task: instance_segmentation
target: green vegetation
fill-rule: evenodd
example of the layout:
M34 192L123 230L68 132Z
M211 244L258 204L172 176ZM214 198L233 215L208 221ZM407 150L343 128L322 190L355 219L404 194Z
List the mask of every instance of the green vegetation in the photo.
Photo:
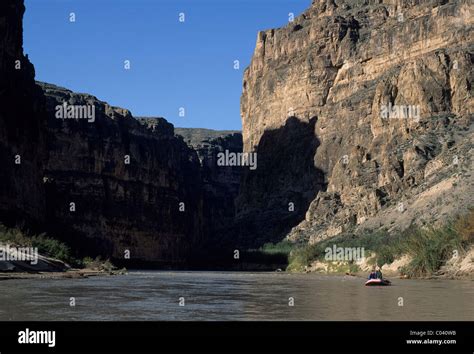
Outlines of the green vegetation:
M99 256L95 258L97 259L93 259L90 257L85 257L82 261L82 263L85 268L102 271L111 272L117 269L110 261L111 260L102 260L100 256Z
M8 228L1 224L0 225L0 243L7 243L13 246L20 247L33 247L38 249L38 252L52 258L57 259L70 264L75 264L76 260L72 257L70 248L64 243L52 238L47 237L44 233L39 235L30 236L16 228Z
M401 271L409 277L420 277L433 274L453 255L453 250L459 250L461 247L459 235L449 225L438 229L431 228L419 229L414 229L406 240L405 249L407 254L413 257L412 261Z
M301 271L306 266L317 260L324 261L325 249L334 245L338 247L363 247L366 255L375 254L373 261L380 266L393 262L397 258L405 254L410 256L413 260L401 271L409 277L419 277L428 276L436 273L445 262L452 257L455 250L459 255L466 251L474 242L474 209L470 209L467 214L456 218L445 225L437 228L431 227L419 227L413 226L396 235L390 235L385 231L378 231L357 236L351 235L344 235L312 245L294 247L289 256L289 264L287 271ZM356 267L352 262L347 265Z
M263 253L268 254L278 254L288 256L294 247L293 243L287 240L284 240L280 242L275 244L271 243L267 243L262 246L259 250Z
M312 245L296 248L290 253L288 270L293 271L300 271L312 262L316 260L324 261L325 254L325 248L334 246L346 248L359 247L364 249L367 257L372 252L377 253L377 262L382 264L387 263L391 263L401 251L398 247L401 241L391 236L391 244L387 245L388 234L383 231L379 231L358 236L350 235L344 235ZM353 270L357 266L352 263Z
M71 251L69 247L65 244L57 240L50 238L46 237L45 234L42 234L38 236L33 236L31 239L32 247L38 248L38 252L41 254L44 254L52 258L58 259L68 263L74 263L75 259L71 255Z
M359 266L356 264L352 262L340 263L342 262L328 262L328 273L332 273L353 274L359 272L360 270Z
M405 253L411 256L412 260L401 272L410 277L428 276L433 274L448 260L453 256L455 251L460 254L466 251L474 242L474 209L470 209L466 215L461 216L444 226L436 229L435 228L415 229L409 236L405 245Z
M86 256L82 261L72 256L72 252L69 246L62 242L47 236L44 233L39 235L29 235L17 228L8 228L1 224L0 225L0 244L9 244L15 247L32 247L37 248L39 253L42 255L62 261L74 267L82 268L82 267L110 272L117 269L109 260L102 260L99 256L95 259Z
M245 250L240 253L240 259L242 263L251 264L258 264L264 266L283 268L287 267L288 263L288 258L291 251L294 247L294 243L284 240L276 244L270 243L265 243L262 247L258 248L254 248Z

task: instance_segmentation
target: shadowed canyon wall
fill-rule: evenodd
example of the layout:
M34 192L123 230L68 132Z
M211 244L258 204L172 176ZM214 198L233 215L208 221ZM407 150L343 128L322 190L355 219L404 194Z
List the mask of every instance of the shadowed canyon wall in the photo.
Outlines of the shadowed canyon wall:
M44 142L45 126L46 118L44 108L44 100L41 89L34 82L34 67L23 53L22 18L25 9L22 1L5 0L0 2L0 220L7 225L23 224L31 228L36 226L44 220L44 192L42 184L42 167L46 152Z
M228 234L229 226L233 224L236 212L235 207L235 201L239 192L241 176L246 167L238 166L218 166L218 160L219 154L223 154L227 151L230 153L241 153L243 148L242 137L241 133L237 131L217 131L206 129L180 128L176 128L175 133L183 138L186 143L197 152L201 166L201 176L204 190L205 218L208 221L207 226L208 234L205 249L218 248L221 242L225 242L232 236Z
M258 166L255 170L245 169L243 173L241 191L237 200L237 215L236 222L237 232L239 236L237 244L246 247L259 246L268 241L278 242L288 233L293 225L302 219L310 203L315 198L317 191L326 189L323 172L314 165L313 157L321 143L314 134L316 117L306 122L295 117L290 117L283 126L277 129L265 130L254 152L257 154Z
M184 262L192 247L200 243L204 233L203 198L199 163L196 153L174 135L173 126L162 119L156 119L154 125L143 124L133 118L128 110L112 107L90 95L78 94L52 85L42 84L47 100L48 122L48 145L49 155L45 175L48 224L57 228L55 234L68 230L64 236L70 243L73 239L76 248L86 247L117 259L123 258L125 250L130 250L130 258L147 261ZM56 108L65 102L70 105L95 107L95 119L92 123L85 119L59 119L55 116ZM72 212L70 202L74 204Z

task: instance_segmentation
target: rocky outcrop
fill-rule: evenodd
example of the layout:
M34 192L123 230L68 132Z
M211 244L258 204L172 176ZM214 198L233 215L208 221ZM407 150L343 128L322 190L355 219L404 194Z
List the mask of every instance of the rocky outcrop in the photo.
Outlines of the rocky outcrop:
M424 1L366 1L358 2L322 0L314 2L307 11L283 28L264 31L258 34L254 56L244 75L241 105L244 151L258 151L259 163L258 171L248 173L244 178L239 199L239 217L252 221L257 213L266 215L267 227L255 227L243 233L245 239L260 238L260 242L280 240L286 235L294 241L313 242L368 225L372 228L408 225L412 222L428 222L460 211L471 203L466 195L472 195L472 115L474 104L472 97L474 35L473 31L472 2L464 0L453 2L440 0ZM296 213L287 209L290 202L295 202ZM440 202L445 205L443 210L432 211ZM393 220L385 217L393 213Z
M47 102L48 120L48 142L49 158L46 165L45 178L48 229L69 242L77 250L83 253L93 252L121 261L129 256L131 261L144 261L171 264L184 263L192 249L201 243L204 232L203 207L203 193L198 156L182 140L175 137L172 125L163 119L148 121L134 119L128 110L110 106L91 95L75 93L63 88L42 83ZM65 105L69 107L94 107L95 116L81 119L58 118L58 112Z
M235 147L236 150L242 151L242 136L241 131L233 130L217 130L201 128L175 128L175 134L181 136L187 144L194 148L200 156L208 155L204 153L210 147L216 145L222 146L224 148ZM223 139L231 142L231 145L225 144L219 144L219 139ZM199 154L201 150L202 154Z
M201 174L206 192L213 201L207 202L217 209L221 209L228 216L234 216L234 201L238 194L242 170L242 166L219 166L218 161L218 157L220 153L225 153L226 150L232 153L241 153L243 149L242 136L239 131L220 131L198 128L176 128L175 133L182 138L189 146L195 150L199 158L202 170ZM221 219L216 214L211 218L213 219ZM225 219L221 221L225 224Z
M0 2L0 167L0 221L8 225L21 225L33 229L44 220L44 195L42 181L42 164L46 155L44 143L45 124L44 99L40 88L36 86L34 79L34 67L23 53L22 19L25 9L22 0L5 0Z

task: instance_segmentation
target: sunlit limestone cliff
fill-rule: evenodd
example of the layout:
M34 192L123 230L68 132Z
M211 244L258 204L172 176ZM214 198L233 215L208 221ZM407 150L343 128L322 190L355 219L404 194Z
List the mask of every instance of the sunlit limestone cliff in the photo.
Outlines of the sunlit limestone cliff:
M472 28L474 4L470 1L337 1L314 1L309 9L283 28L266 30L258 33L255 51L250 66L245 70L241 103L244 150L258 152L259 169L245 173L238 201L238 216L244 242L277 242L285 237L298 242L315 242L338 235L382 228L392 231L403 229L412 223L425 224L440 222L472 205L473 186L472 165L473 140L472 123L474 103L472 96L474 33Z

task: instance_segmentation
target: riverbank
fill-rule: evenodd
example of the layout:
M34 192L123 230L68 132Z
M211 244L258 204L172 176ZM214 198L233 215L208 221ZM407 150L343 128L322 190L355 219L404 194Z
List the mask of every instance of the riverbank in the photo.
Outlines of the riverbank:
M80 279L99 276L103 277L108 276L122 275L127 273L123 270L115 271L96 270L90 269L71 269L63 272L4 272L0 272L0 281L4 280L29 279Z
M73 268L68 264L60 260L47 257L47 256L38 254L34 260L24 260L0 261L0 281L4 280L23 279L78 279L99 276L107 276L122 275L127 273L126 268L118 269L108 261L95 260L93 261L86 260L83 268Z
M402 232L395 234L384 231L373 232L360 235L345 234L313 244L296 245L287 240L276 244L267 244L258 249L242 250L237 258L229 252L224 254L214 251L207 255L203 254L196 254L194 261L181 267L168 267L164 264L149 268L118 263L119 267L142 269L175 269L199 271L236 271L247 272L258 271L262 272L285 271L295 273L319 273L329 275L351 274L366 277L374 266L379 266L385 276L396 278L427 279L474 279L474 208L469 213L461 216L444 225L437 227L411 227ZM51 278L55 279L68 278L82 278L91 276L124 274L125 270L119 270L108 260L94 259L87 257L79 260L71 256L72 252L65 244L42 235L36 236L28 236L16 229L8 229L0 226L0 250L3 257L0 261L0 280L5 279ZM25 259L17 259L21 249L26 252ZM213 258L216 253L221 256Z
M421 227L413 225L403 231L391 232L385 229L359 234L349 232L335 237L311 244L295 244L288 240L283 241L277 244L266 244L259 251L266 253L286 255L288 260L288 266L285 270L296 273L305 272L316 272L324 274L367 274L374 266L379 266L383 273L393 277L417 279L431 279L435 278L450 279L474 279L474 209L470 208L468 213L459 216L444 224L435 227L430 225Z
M127 273L125 268L119 269L108 260L103 260L99 257L94 259L87 257L80 259L74 257L72 252L68 245L58 240L49 237L44 234L36 235L30 235L17 228L9 228L0 224L0 280L25 279L75 279L86 278L96 276L109 276L123 274Z
M414 259L408 255L404 255L396 259L392 262L381 266L381 270L384 276L389 278L410 279L440 279L463 280L474 280L474 247L471 248L461 256L454 256L450 259L435 272L415 277L411 277L406 274L405 270ZM338 262L324 261L318 260L313 262L308 266L304 267L303 271L306 273L316 273L328 275L348 275L366 278L376 261L376 255L362 259L356 262L346 262L342 261Z

